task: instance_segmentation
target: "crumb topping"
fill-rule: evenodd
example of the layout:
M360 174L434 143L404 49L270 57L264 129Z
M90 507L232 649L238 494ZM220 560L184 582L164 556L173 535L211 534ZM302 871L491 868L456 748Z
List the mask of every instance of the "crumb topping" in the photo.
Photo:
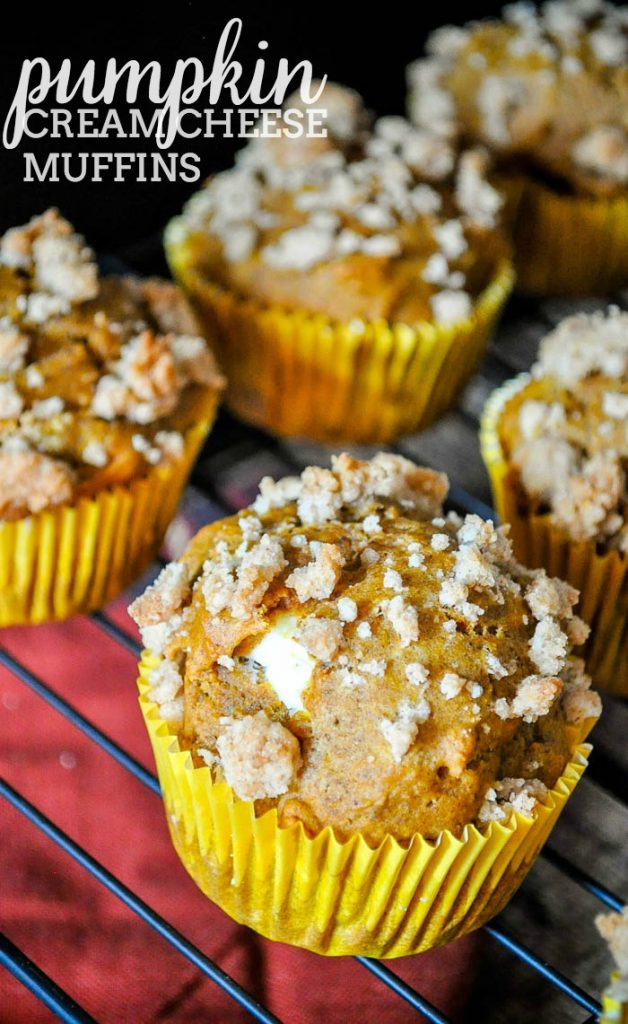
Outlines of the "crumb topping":
M71 470L59 461L33 451L12 451L0 450L0 519L10 520L24 514L24 510L29 514L34 514L43 510L68 502L72 498L74 490L74 479Z
M444 697L449 700L458 696L467 684L467 680L456 673L450 672L446 672L442 678L440 684L440 690Z
M579 313L566 318L541 341L538 359L533 368L534 376L551 376L569 388L592 375L598 374L611 378L620 378L628 376L628 313L621 311L618 307L610 306L607 311L597 311L591 314Z
M625 186L628 181L628 139L624 115L627 93L624 71L628 60L628 8L601 0L590 4L552 0L542 3L511 3L504 8L501 21L488 19L472 23L464 29L447 26L430 35L426 47L428 56L411 64L407 70L410 117L421 128L442 123L445 136L451 141L461 138L487 144L499 155L522 156L586 191L595 193Z
M342 643L343 637L343 623L327 618L319 618L315 616L308 616L300 627L299 636L307 651L314 657L324 662L330 661Z
M185 387L193 383L211 385L215 382L215 371L205 342L199 337L159 335L152 331L146 330L128 341L120 350L119 358L109 365L109 371L98 380L91 407L94 415L106 420L123 417L135 423L149 424L175 411Z
M568 756L566 723L586 721L599 715L599 700L571 646L582 638L583 627L572 611L577 596L571 587L516 563L505 530L474 516L444 515L434 495L446 492L446 480L401 458L381 455L368 462L341 455L325 470L262 485L262 494L250 509L206 528L130 609L146 644L168 664L151 679L151 694L200 760L233 786L240 799L275 800L280 820L292 820L303 803L302 821L331 823L343 836L360 827L376 842L383 828L408 836L418 829L431 836L446 826L458 831L472 821L501 820L516 808L530 814L540 786L553 786ZM377 518L378 532L364 530L367 519Z
M253 139L237 154L235 167L212 177L184 208L182 231L194 234L208 233L219 242L221 257L230 269L256 259L279 273L306 272L325 263L357 259L387 263L409 259L426 268L415 279L415 289L424 280L422 290L436 317L448 321L469 316L477 287L467 270L470 261L459 260L478 233L498 232L502 198L489 182L489 155L478 148L458 155L457 146L448 136L432 84L423 98L433 105L436 116L416 126L399 116L382 117L371 124L359 96L329 82L318 102L324 109L327 95L334 96L326 118L327 139ZM353 111L339 134L334 128L332 111L340 104ZM459 240L452 250L445 239L455 232ZM436 277L432 274L435 265L443 267Z
M177 726L182 726L184 716L183 681L179 667L174 661L164 658L151 671L149 680L150 684L149 696L160 706L161 713L165 720Z
M386 615L398 636L402 646L407 647L418 639L419 634L418 615L416 608L406 603L402 596L398 595L386 603Z
M286 586L294 589L301 603L315 599L322 600L331 596L338 580L345 560L341 551L335 546L331 544L319 543L316 549L314 559L305 566L296 569L286 578Z
M613 979L605 994L623 1004L628 1000L628 907L624 907L622 911L597 915L595 919L596 926L601 936L607 944L616 966L619 977Z
M226 717L221 719L221 732L216 742L225 779L241 800L253 800L277 797L286 792L298 767L300 756L299 743L295 736L277 721L272 721L261 711L255 715L234 719Z
M574 163L590 174L608 178L622 184L628 184L628 135L624 129L613 125L596 127L580 137L574 144L572 151Z
M92 251L86 247L82 237L74 233L71 225L60 216L57 210L51 209L42 215L34 218L26 225L10 229L0 238L0 265L32 272L35 294L58 300L60 311L67 311L70 304L93 298L98 291L97 270Z
M627 475L628 453L628 315L611 306L606 312L576 315L565 320L543 340L530 383L508 404L503 422L514 467L518 472L522 487L536 508L548 509L558 525L575 540L591 540L625 552L628 548L626 514L628 507Z
M506 778L494 784L486 791L484 802L478 815L478 820L484 824L493 821L502 822L508 818L513 811L527 817L531 817L537 801L543 802L547 795L547 788L541 781L536 779L528 780L513 778Z
M404 701L399 707L397 716L394 721L383 719L380 723L381 730L390 747L392 758L396 763L400 763L403 757L417 736L419 725L427 721L430 715L430 707L426 699L422 698L414 705Z
M300 522L305 526L320 526L334 519L344 505L364 507L374 500L389 500L398 502L422 517L430 517L440 509L448 488L447 478L443 474L417 466L402 456L381 452L369 461L362 461L344 453L332 459L332 471L309 466L299 478L288 477L276 482L266 476L260 483L260 494L253 506L258 513L266 513L275 508L281 508L288 502L296 501ZM363 526L366 533L376 533L379 527L379 518L373 513L364 516Z
M495 706L496 713L502 718L522 718L525 722L532 723L548 714L552 705L562 690L562 681L556 677L545 677L538 675L526 677L518 686L514 699L510 702L502 698L497 700Z
M39 497L18 506L14 491L5 498L0 481L0 502L14 520L32 513L46 491L35 468L55 462L57 478L64 480L64 503L99 489L143 476L151 466L183 457L183 431L192 425L203 400L203 389L219 390L223 385L206 342L196 333L197 323L176 287L166 282L128 278L99 278L92 252L56 210L50 210L21 227L9 229L0 239L0 456L18 449L43 456L49 461L23 459L12 467L36 472ZM29 481L20 483L21 494L28 494ZM50 489L50 507L58 503Z

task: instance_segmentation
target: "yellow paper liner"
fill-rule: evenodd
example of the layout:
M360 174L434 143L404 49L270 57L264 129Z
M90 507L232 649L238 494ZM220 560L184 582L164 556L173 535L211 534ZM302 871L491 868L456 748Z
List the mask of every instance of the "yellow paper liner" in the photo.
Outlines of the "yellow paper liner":
M205 894L233 918L265 936L327 955L359 954L389 958L422 952L477 928L502 910L529 870L586 767L590 746L582 742L594 722L568 728L572 757L545 803L537 805L533 819L514 812L507 824L491 822L483 833L470 824L461 839L446 831L433 843L416 834L406 847L389 835L377 848L371 848L359 833L341 843L328 827L312 838L307 836L301 823L279 828L275 809L256 817L253 804L239 800L227 784L214 782L209 767L195 768L190 753L181 749L176 729L161 718L159 706L149 699L148 675L159 659L145 651L140 664L140 704L154 753L172 841L186 869Z
M62 619L99 608L117 596L146 570L156 555L173 516L193 463L213 420L217 398L213 400L214 411L204 410L204 418L184 433L184 456L163 466L153 468L143 477L128 484L107 488L93 497L80 498L75 504L65 505L11 522L0 523L0 627Z
M333 322L323 316L265 306L253 300L245 300L211 282L201 273L185 240L183 223L179 217L169 224L165 237L165 247L171 269L216 342L218 355L228 380L226 403L240 418L279 435L305 437L321 442L385 443L423 428L449 409L478 364L514 282L512 264L504 259L491 282L478 298L469 319L447 326L423 322L413 327L381 321Z
M602 993L602 1013L600 1017L599 1024L628 1024L628 1004L618 1001L612 994L612 986L619 978L619 972L614 972L611 976L611 986Z
M628 591L626 580L628 559L616 549L600 554L591 541L575 541L547 515L530 514L522 505L517 478L501 445L499 423L505 406L530 380L529 374L522 374L495 391L489 399L483 413L480 431L481 451L490 476L495 506L502 521L511 525L511 536L516 557L530 568L544 567L550 574L567 580L580 591L579 613L591 627L591 635L583 650L588 670L597 686L620 695L628 695Z
M515 254L516 286L519 292L540 296L565 295L606 295L628 285L628 197L605 198L584 196L562 195L528 176L501 174L496 183L506 197L506 209L512 223Z

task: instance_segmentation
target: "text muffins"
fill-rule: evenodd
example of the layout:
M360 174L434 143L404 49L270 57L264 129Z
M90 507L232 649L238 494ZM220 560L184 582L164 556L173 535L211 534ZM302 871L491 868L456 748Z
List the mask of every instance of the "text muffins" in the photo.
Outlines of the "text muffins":
M98 607L117 594L147 567L160 544L197 451L213 419L222 382L209 349L177 288L163 281L115 277L100 279L92 254L66 221L52 209L23 227L11 229L0 239L0 625L56 619Z
M419 124L438 124L453 138L460 132L465 139L488 146L501 172L495 182L508 195L514 224L517 283L521 290L537 294L606 294L628 283L628 8L597 0L552 0L537 8L531 3L513 3L504 8L502 21L477 21L465 28L445 27L434 33L428 42L429 57L408 68L410 117Z
M509 383L492 396L485 410L481 435L483 454L490 473L498 512L511 525L515 553L526 565L541 566L568 579L581 593L580 613L592 628L586 650L587 666L597 685L624 693L628 692L628 589L626 583L626 563L628 556L628 497L626 473L628 456L628 314L611 307L608 312L569 317L545 338L531 375Z
M227 403L242 418L283 435L302 435L318 440L387 441L426 425L447 408L476 365L513 281L508 250L499 222L501 198L486 180L486 155L473 149L459 155L446 140L430 131L415 129L401 117L383 117L371 127L359 97L348 89L327 85L318 104L327 111L326 137L292 139L282 136L252 140L238 155L235 167L210 179L166 230L165 243L171 267L216 338L228 380Z
M141 663L141 705L152 742L173 841L187 870L207 895L238 920L269 936L323 953L395 956L425 950L478 926L501 909L524 877L582 772L588 747L580 745L599 712L599 700L571 649L584 627L572 611L578 595L571 586L515 563L505 531L474 516L441 515L447 478L393 455L381 454L368 463L341 455L330 470L307 468L299 479L263 480L259 499L241 514L206 527L131 608L147 649Z

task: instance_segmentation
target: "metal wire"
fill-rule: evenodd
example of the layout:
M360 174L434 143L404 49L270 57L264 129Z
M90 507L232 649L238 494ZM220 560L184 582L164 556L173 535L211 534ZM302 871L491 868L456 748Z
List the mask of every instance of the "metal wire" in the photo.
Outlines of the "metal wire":
M87 721L79 711L54 692L47 684L6 651L0 648L0 662L119 763L156 794L160 792L157 778L97 727ZM575 1002L589 1011L598 1012L599 1006L595 1000L550 965L538 957L517 940L495 925L488 925L485 930L497 941ZM96 877L115 892L114 885L123 885L109 875L110 885L97 873L107 871L7 784L0 780L0 793ZM361 964L434 1024L446 1024L447 1018L383 964L364 957L356 957ZM622 901L605 887L552 849L543 853L552 864L606 905L614 909L621 909ZM109 636L116 639L123 630L105 616L99 615L94 620ZM143 917L161 933L165 933L153 921L160 921L163 928L171 928L148 907L147 912L154 915L154 919ZM213 963L188 942L188 952L180 950L186 956L192 949L199 962ZM130 900L140 900L129 891L124 889ZM133 654L139 646L125 634L125 638L134 644ZM120 893L116 892L123 901L128 902ZM187 957L196 963L193 956ZM129 902L132 909L138 910Z
M265 1008L180 933L5 781L0 780L0 794L13 806L208 977L259 1021L276 1022L277 1018ZM160 793L157 777L10 653L0 646L0 663L156 795ZM94 1020L9 940L0 938L0 962L63 1021L80 1024ZM585 1024L594 1024L600 1008L596 1000L495 923L484 927L490 936L571 1000L592 1014ZM361 965L432 1024L448 1024L448 1018L381 962L364 957L355 957ZM542 854L552 866L608 907L621 910L622 900L598 881L551 848L546 848ZM113 641L119 644L136 659L141 647L132 636L104 611L91 615L92 622ZM462 512L473 512L488 519L495 513L487 506L454 483L450 490L449 504ZM295 468L294 460L276 442L271 448L291 469ZM213 493L212 497L226 511L234 511L221 495ZM253 452L260 444L248 446Z
M141 645L128 633L104 612L94 612L91 616L92 619L109 637L117 642L136 658L141 654Z
M376 977L417 1010L432 1024L449 1024L449 1019L442 1014L381 962L366 957L358 956L354 958Z
M81 1007L6 936L0 934L0 963L20 982L26 987L49 1009L66 1024L96 1024L95 1019Z
M57 711L142 782L156 792L160 792L156 778L133 757L84 716L72 705L59 695L48 685L11 655L6 649L0 647L0 663Z
M131 890L57 826L4 779L0 778L0 795L61 848L139 917L165 939L179 952L251 1014L257 1020L266 1024L278 1024L278 1018L260 1004L236 982Z
M578 885L587 891L609 908L615 911L621 911L625 902L587 873L573 864L566 858L548 845L542 852L543 857L555 867Z
M516 957L532 967L555 987L561 991L573 1001L593 1013L599 1013L601 1009L600 1004L583 990L572 982L550 965L524 946L521 942L515 939L498 926L489 924L483 928L493 939L513 953Z

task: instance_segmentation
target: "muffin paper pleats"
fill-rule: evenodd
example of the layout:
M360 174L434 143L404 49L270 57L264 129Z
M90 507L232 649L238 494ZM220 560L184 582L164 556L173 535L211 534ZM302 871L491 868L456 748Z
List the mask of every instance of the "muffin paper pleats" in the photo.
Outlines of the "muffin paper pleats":
M628 1003L621 1002L612 995L613 986L619 979L619 971L614 971L611 976L611 984L608 989L602 993L602 1012L600 1017L599 1024L628 1024Z
M172 841L186 869L205 894L234 919L275 940L287 942L326 955L358 954L390 958L420 952L450 941L478 927L502 910L529 870L586 767L590 746L583 742L593 722L567 728L572 758L544 803L537 805L533 819L514 813L506 825L492 821L483 833L470 824L461 839L446 831L433 843L416 834L406 847L389 835L374 849L358 834L341 843L327 827L311 839L300 824L279 828L275 809L256 817L253 803L238 800L227 783L214 782L209 767L194 768L191 752L181 749L177 731L161 717L159 706L149 698L149 673L160 660L145 651L139 669L140 704L154 753Z
M331 322L323 316L265 306L253 300L246 300L210 281L202 274L183 238L180 221L174 219L165 233L165 247L172 270L214 339L217 354L229 382L225 401L232 411L246 421L283 436L300 436L322 442L386 443L423 428L445 413L475 370L515 281L512 266L507 259L500 264L491 283L477 299L469 319L450 325L423 323L412 326L376 321Z
M550 516L530 514L522 507L521 496L516 477L500 442L499 421L506 404L530 379L529 375L523 374L492 393L483 413L480 436L482 454L490 476L495 506L502 521L510 524L515 557L531 568L545 567L549 574L565 579L581 592L577 611L591 627L591 634L583 649L587 668L596 686L621 695L628 695L626 668L628 661L628 591L626 584L628 558L617 550L599 553L593 541L573 541L565 531L553 523Z
M495 183L506 197L506 215L512 226L515 257L517 291L536 296L573 295L607 295L628 284L628 197L605 198L561 194L523 174L500 174Z
M80 498L75 504L59 506L15 521L0 523L0 626L58 620L99 608L114 598L146 570L157 553L167 528L173 517L192 465L215 416L217 396L207 398L203 419L184 434L184 451L181 458L153 469L144 478L104 490L93 497Z

